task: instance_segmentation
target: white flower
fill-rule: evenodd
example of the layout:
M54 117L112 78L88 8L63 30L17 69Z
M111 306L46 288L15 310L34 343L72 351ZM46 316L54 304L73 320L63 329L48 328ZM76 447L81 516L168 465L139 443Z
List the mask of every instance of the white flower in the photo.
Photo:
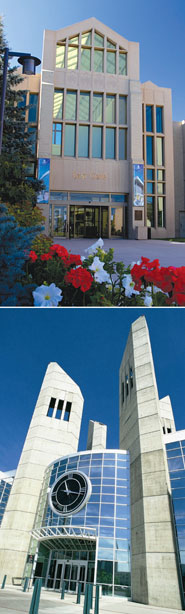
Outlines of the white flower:
M104 269L104 263L100 261L100 259L96 256L93 261L93 262L90 267L89 265L89 270L92 270L94 273L94 280L100 283L106 282L107 283L111 283L111 280L109 275Z
M132 278L131 274L128 274L124 276L123 281L123 286L125 289L125 296L129 298L134 294L136 295L140 294L138 293L140 292L134 289L134 285L135 285L132 279Z
M47 307L58 306L58 304L62 299L62 291L53 283L49 285L51 286L42 285L38 287L37 287L35 291L33 291L34 302L34 306L43 307Z
M146 292L144 300L144 305L147 307L151 307L153 303L152 294L152 288L153 287L149 286L146 288Z
M133 261L130 266L131 270L134 266L135 265L137 265L135 264L140 265L141 264L141 260L136 261L138 262Z
M100 238L99 237L98 241L97 241L92 245L88 248L84 251L88 253L88 255L94 254L98 248L102 248L104 244L104 241Z

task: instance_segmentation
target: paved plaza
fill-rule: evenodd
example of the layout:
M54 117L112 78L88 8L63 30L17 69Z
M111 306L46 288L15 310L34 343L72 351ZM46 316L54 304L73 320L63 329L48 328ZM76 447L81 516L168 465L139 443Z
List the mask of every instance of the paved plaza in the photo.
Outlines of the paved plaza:
M159 240L138 241L134 240L112 239L104 239L104 248L107 252L110 248L114 248L114 257L116 261L122 261L126 265L128 265L135 261L139 260L143 256L147 257L151 260L158 258L162 266L185 266L185 243L171 242ZM85 250L91 245L96 242L96 239L64 239L55 237L53 242L64 246L73 253L83 256L85 255Z
M103 597L100 602L99 614L177 614L183 611L181 610L175 610L144 605L130 602L120 597L110 598L112 597ZM39 609L39 614L83 614L83 597L82 597L80 606L76 604L76 595L65 594L65 600L61 600L59 593L49 592L43 589L42 590ZM0 610L1 614L28 614L31 602L32 590L24 594L20 588L12 588L8 587L0 591ZM90 611L93 614L94 609Z

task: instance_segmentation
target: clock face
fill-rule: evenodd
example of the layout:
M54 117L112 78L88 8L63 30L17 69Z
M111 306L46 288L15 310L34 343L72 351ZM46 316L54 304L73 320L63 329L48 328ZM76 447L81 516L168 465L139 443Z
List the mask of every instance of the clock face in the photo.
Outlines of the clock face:
M80 472L75 471L66 473L55 482L50 491L49 496L49 502L50 506L54 512L60 515L64 516L68 516L74 513L76 513L86 504L90 497L92 490L91 482L88 477L84 474Z

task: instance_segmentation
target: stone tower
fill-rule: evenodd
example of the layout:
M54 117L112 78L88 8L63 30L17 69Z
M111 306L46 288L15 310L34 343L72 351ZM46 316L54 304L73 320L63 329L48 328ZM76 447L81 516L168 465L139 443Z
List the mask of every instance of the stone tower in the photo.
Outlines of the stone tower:
M120 369L120 448L130 450L131 511L131 558L132 600L138 602L155 606L178 609L182 607L181 591L179 583L175 535L173 528L173 516L171 508L170 486L165 452L158 394L148 329L145 317L142 316L132 324Z
M30 540L30 532L33 528L44 472L47 466L58 457L77 452L83 407L83 396L78 386L57 363L50 363L47 368L26 438L5 512L0 531L0 565L1 575L7 574L7 581L11 582L13 576L22 577L24 569Z

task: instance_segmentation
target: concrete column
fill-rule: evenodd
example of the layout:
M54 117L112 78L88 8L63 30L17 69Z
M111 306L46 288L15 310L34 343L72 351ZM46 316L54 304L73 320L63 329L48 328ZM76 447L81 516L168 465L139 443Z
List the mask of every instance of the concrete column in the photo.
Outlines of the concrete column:
M11 582L13 576L21 577L25 566L30 538L30 533L33 527L44 474L46 467L57 458L77 451L83 406L83 398L79 388L57 363L50 363L47 369L33 415L24 445L7 505L0 531L0 575L7 574L7 581ZM52 418L47 415L51 399L54 399L53 403L54 407ZM58 401L63 401L63 406L61 416L57 418Z
M101 423L94 421L90 420L89 422L88 435L87 446L87 450L100 449L102 450L107 448L106 447L107 431L107 426Z
M173 528L173 521L170 502L170 486L162 432L158 394L154 369L148 329L145 318L142 316L132 324L120 370L120 448L130 450L131 496L131 557L132 597L133 601L160 607L181 609L182 604L178 574L178 565L176 555L176 546Z

